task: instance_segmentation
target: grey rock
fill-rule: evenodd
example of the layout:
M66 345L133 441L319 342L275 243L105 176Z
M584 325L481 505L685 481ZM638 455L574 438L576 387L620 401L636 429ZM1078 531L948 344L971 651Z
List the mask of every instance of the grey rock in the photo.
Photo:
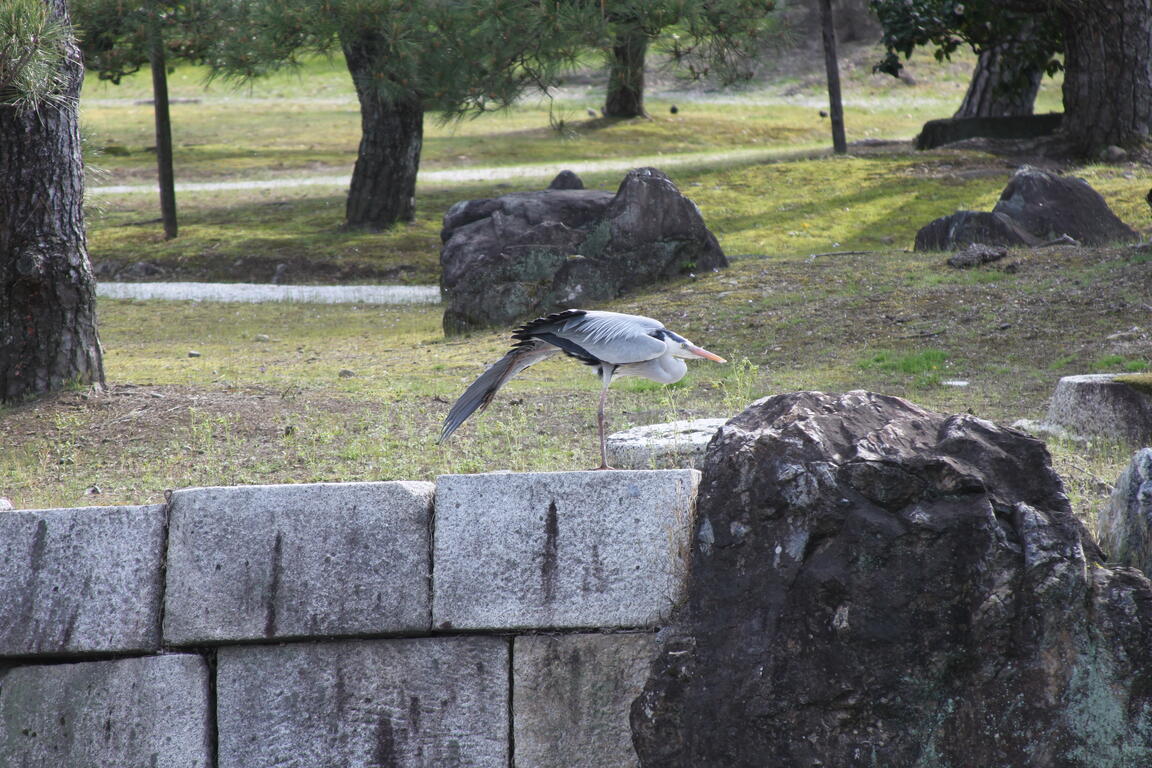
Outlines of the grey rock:
M1098 516L1098 540L1108 554L1110 562L1137 568L1147 575L1152 574L1152 448L1141 448L1133 457L1129 465L1120 476L1107 503Z
M444 216L441 238L442 294L445 302L444 327L448 334L485 326L505 326L520 318L608 300L637 287L684 274L727 266L727 259L693 202L684 197L665 174L651 167L629 171L615 195L606 191L571 188L566 181L559 188L456 203Z
M1050 240L1066 235L1085 245L1105 245L1117 242L1131 242L1139 239L1138 234L1119 219L1111 210L1101 195L1082 179L1058 175L1026 166L1017 171L1003 191L992 212L1006 214L1024 229L1043 240Z
M1117 163L1122 162L1128 159L1128 152L1121 147L1114 145L1110 145L1101 151L1100 157L1104 162L1113 163Z
M639 627L658 625L665 621L682 593L686 574L686 558L699 473L694 470L622 471L455 475L438 477L434 552L433 627L464 629Z
M584 185L581 178L574 172L570 170L563 170L557 175L549 185L548 189L584 189Z
M1152 763L1152 583L1135 569L1100 567L1103 555L1075 516L1042 442L971 416L935 413L900 399L860 391L838 395L803 391L759 400L725 426L706 455L689 595L632 710L633 739L643 766L977 766L1122 768Z
M391 640L349 641L221 648L217 659L219 768L254 768L258 766L393 766L397 768L506 768L509 764L508 640L494 637L455 637Z
M936 219L920 229L915 238L914 251L937 251L963 249L975 244L1012 247L1039 245L1040 239L1030 234L1004 214L972 211L959 211L953 214Z
M632 700L640 693L657 646L653 634L569 634L556 636L543 635L517 636L514 643L513 698L515 765L524 768L632 768L638 764L629 726L629 710Z
M152 768L213 768L208 671L203 659L195 655L164 655L119 660L18 667L0 673L0 765L24 768L108 768L112 766L148 766Z
M1044 420L1046 424L1062 428L1077 436L1136 447L1140 447L1152 444L1152 392L1124 382L1123 374L1088 374L1061 378L1056 385Z
M622 469L700 468L708 445L713 436L727 420L718 418L706 419L683 420L637 427L612 434L606 438L609 465Z
M0 655L76 654L158 650L160 640L160 610L165 517L163 505L8 511L0 516Z
M176 490L172 497L164 633L166 643L180 645L248 639L425 631L429 628L429 526L434 488L430 483L393 482L383 483L314 484Z
M1002 247L993 247L977 244L972 244L963 250L948 258L947 262L948 266L959 269L970 268L1002 260L1007 257L1008 251Z

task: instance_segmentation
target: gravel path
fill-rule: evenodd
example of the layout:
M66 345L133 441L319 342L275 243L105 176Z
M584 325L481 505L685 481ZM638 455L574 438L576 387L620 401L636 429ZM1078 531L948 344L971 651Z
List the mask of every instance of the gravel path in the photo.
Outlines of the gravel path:
M418 182L424 184L447 184L527 178L550 179L564 169L580 173L615 171L623 172L638 167L652 166L661 168L697 164L715 165L730 162L753 162L797 154L797 149L791 147L704 153L694 153L537 164L419 171ZM280 188L307 186L324 186L347 187L351 178L347 174L321 176L214 182L184 182L175 184L176 192ZM88 194L107 195L156 192L156 184L131 184L90 187Z
M352 303L359 304L436 304L440 302L440 292L437 286L380 285L320 286L237 283L163 282L134 283L98 282L97 295L104 298L146 300L150 299L256 303L263 302Z

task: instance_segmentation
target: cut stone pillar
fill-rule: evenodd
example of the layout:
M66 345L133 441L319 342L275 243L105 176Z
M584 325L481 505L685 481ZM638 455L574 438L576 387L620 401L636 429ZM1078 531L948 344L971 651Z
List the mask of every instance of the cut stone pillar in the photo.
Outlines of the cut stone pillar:
M163 505L10 511L0 512L0 656L69 655L157 650L159 646L164 524Z
M1152 446L1152 376L1135 374L1093 374L1064 377L1060 379L1053 394L1045 420L1046 425L1060 427L1073 435L1116 442L1133 447Z
M438 477L434 554L433 625L439 629L466 629L644 627L659 625L666 619L681 595L685 580L699 474L696 470L621 471L458 475Z
M168 644L183 645L251 639L395 633L428 631L430 617L429 528L434 487L429 483L391 482L383 483L315 484L188 489L174 492L172 499L164 635Z
M726 423L727 419L713 418L709 419L682 420L665 423L641 426L609 435L607 439L607 455L609 465L622 469L700 468L708 445L715 433Z

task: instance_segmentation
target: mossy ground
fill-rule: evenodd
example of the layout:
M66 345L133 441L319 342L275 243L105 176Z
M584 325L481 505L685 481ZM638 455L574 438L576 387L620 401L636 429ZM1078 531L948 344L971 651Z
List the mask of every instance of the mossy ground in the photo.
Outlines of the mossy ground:
M953 68L913 89L854 70L846 76L850 137L892 140L854 146L848 157L831 157L824 148L818 81L783 82L744 92L730 105L705 92L672 115L658 98L649 102L655 119L611 123L582 114L596 103L581 92L553 107L554 130L546 106L534 105L452 127L433 127L423 167L441 168L736 149L770 151L774 158L676 165L671 177L699 206L734 265L620 299L605 308L648 314L734 362L725 366L702 362L676 387L626 380L613 387L609 412L612 429L688 416L730 416L759 396L800 389L882 391L944 411L967 411L1001 422L1041 417L1057 377L1087 370L1109 353L1107 335L1146 323L1152 268L1141 249L1064 247L1016 252L1004 263L963 271L946 267L943 255L907 252L918 226L960 208L989 208L1018 161L970 151L913 152L907 142L923 120L949 114L959 97ZM208 484L431 478L444 472L584 468L595 464L595 379L569 360L550 361L525 373L445 446L435 446L441 420L456 395L507 347L507 330L445 340L438 307L251 305L101 301L100 318L108 391L72 391L0 411L0 493L20 507L156 502L166 488ZM379 234L344 232L342 191L318 187L180 194L181 237L163 242L152 195L96 195L89 205L90 248L95 262L157 263L173 278L267 280L280 262L294 282L437 282L440 216L454 201L540 186L538 180L421 186L416 221ZM355 151L355 104L342 72L316 64L298 81L282 78L255 95L205 95L177 71L173 94L228 102L220 113L195 109L176 113L178 175L199 181L348 171ZM138 94L98 86L83 110L93 165L106 169L89 184L131 183L152 174L147 108L130 103ZM1117 448L1053 445L1057 463L1080 510L1090 514L1129 457ZM1148 168L1126 165L1076 168L1138 230L1147 221ZM614 189L622 173L585 173L586 185Z

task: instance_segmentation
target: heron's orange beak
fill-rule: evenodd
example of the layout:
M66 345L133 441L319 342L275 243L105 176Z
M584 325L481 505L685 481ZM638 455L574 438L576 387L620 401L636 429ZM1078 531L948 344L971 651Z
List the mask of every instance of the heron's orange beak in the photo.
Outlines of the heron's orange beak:
M698 356L720 363L726 363L727 361L722 357L700 347L690 344L688 347L689 351Z

